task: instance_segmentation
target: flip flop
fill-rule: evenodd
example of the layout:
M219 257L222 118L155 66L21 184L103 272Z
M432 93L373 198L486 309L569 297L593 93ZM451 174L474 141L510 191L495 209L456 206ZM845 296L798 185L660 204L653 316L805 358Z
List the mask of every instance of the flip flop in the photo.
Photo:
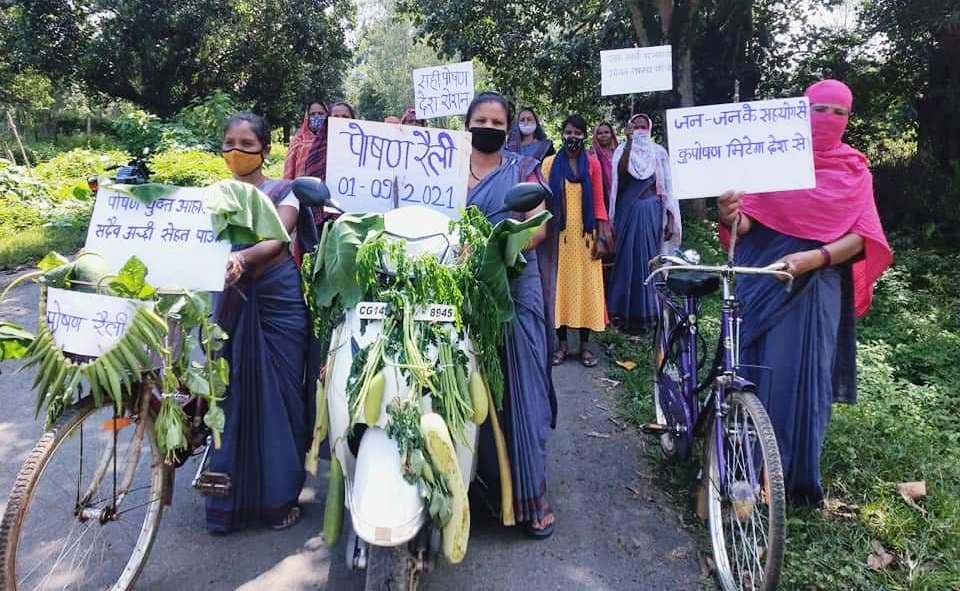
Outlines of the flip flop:
M287 515L282 522L271 526L271 529L275 531L279 531L287 529L297 524L300 520L302 516L302 511L300 507L295 505L289 511Z
M550 515L554 515L554 521L545 527L538 529L533 526L533 521L526 522L524 525L524 533L530 538L536 540L545 540L549 538L553 535L556 523L556 516L551 512Z
M594 354L586 350L581 353L581 362L584 367L590 368L595 367L598 363L598 358Z
M559 349L553 354L552 361L552 366L558 366L564 363L568 355L568 351L564 349Z

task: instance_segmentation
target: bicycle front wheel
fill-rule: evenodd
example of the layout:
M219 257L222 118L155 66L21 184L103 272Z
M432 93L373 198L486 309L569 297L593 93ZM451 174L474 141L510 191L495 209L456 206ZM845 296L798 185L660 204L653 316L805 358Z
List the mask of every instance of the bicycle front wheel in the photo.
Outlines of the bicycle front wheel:
M59 589L112 589L116 591L131 589L144 565L156 534L161 516L164 473L161 460L154 444L152 422L148 412L129 419L115 419L112 406L95 408L92 398L88 398L62 416L40 439L20 469L0 525L0 591L17 591Z
M728 411L723 415L719 439L714 424L709 434L708 461L708 507L709 527L717 575L724 591L771 591L776 589L782 565L785 539L785 500L784 479L774 428L762 404L753 393L738 391L727 397Z

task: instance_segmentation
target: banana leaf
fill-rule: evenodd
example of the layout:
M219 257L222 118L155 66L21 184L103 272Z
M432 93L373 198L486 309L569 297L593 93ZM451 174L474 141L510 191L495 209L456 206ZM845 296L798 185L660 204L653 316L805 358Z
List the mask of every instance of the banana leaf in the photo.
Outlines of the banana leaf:
M207 210L211 213L214 230L217 238L227 240L233 244L252 244L265 240L279 240L283 242L290 242L291 238L284 227L273 203L267 195L252 185L232 180L227 180L206 187L205 203Z
M356 260L357 250L370 234L382 231L384 227L383 215L378 214L345 214L327 227L321 243L318 247L305 280L311 283L314 302L319 308L330 307L339 294L343 308L349 308L357 304L362 296L362 290L356 279Z
M486 290L492 297L488 305L492 305L492 311L502 323L513 319L515 311L510 286L511 273L515 275L521 271L526 262L522 254L523 249L537 231L551 216L550 212L544 211L524 221L509 219L503 220L496 225L487 240L477 278L485 286Z

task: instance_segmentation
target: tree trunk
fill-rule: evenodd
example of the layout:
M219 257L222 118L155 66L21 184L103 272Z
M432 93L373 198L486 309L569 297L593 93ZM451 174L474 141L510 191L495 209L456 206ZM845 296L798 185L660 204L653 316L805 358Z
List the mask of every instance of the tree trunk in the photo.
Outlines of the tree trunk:
M32 165L31 164L13 118L9 108L6 112L8 125L20 149L23 159L24 166L28 168Z

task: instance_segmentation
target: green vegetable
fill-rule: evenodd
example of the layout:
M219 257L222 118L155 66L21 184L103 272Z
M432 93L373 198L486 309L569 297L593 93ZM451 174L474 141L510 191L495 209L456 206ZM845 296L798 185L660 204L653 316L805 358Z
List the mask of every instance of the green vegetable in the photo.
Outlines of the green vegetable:
M71 284L76 291L96 292L101 280L111 272L105 260L101 255L91 252L85 252L80 254L72 264L73 267L70 279ZM78 285L73 285L75 281Z
M449 562L456 564L463 560L467 550L470 526L470 513L466 490L461 474L454 447L448 429L441 416L435 413L428 413L421 416L420 423L426 449L436 470L444 479L452 494L452 502L450 519L443 528L442 533L443 552Z
M323 538L328 547L333 547L339 538L342 530L345 492L345 483L342 468L336 455L332 452L323 521Z
M384 391L385 387L385 378L382 370L372 378L364 403L364 409L366 424L371 426L376 425L380 417Z
M487 418L489 409L488 404L488 394L479 371L474 371L471 375L469 386L470 395L473 406L474 413L473 420L475 424L480 425L484 423Z

